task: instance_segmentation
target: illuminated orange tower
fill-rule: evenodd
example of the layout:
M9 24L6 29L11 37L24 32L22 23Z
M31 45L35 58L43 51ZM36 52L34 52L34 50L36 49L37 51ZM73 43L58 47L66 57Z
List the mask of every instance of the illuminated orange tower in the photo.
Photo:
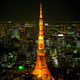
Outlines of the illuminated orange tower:
M45 54L46 50L44 50L44 42L43 29L43 24L42 11L42 3L40 3L40 12L39 25L39 30L38 43L37 56L36 64L34 70L33 69L33 74L37 76L37 78L45 80L50 80L47 78L50 78L54 80L53 76L51 74L48 69L45 58Z

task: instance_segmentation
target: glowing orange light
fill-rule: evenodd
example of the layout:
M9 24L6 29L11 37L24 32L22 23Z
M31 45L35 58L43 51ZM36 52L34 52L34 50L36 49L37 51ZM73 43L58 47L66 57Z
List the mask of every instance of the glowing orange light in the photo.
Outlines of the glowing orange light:
M39 37L39 39L43 39L43 37Z
M37 56L36 64L34 70L33 69L33 74L37 76L37 78L41 79L46 80L46 76L44 75L48 75L49 76L54 80L53 76L51 75L47 67L46 61L45 58L45 53L46 51L44 49L44 42L43 29L43 25L42 12L42 3L40 3L40 13L39 26L39 30L38 43ZM49 80L48 78L47 80Z

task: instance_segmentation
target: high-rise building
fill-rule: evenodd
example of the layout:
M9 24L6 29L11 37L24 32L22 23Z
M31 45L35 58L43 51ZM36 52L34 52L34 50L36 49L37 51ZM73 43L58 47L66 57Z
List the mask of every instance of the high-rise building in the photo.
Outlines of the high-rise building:
M13 26L12 33L12 38L19 38L19 34L20 34L18 29L14 27Z
M45 53L46 51L44 49L44 42L43 29L43 24L42 11L42 3L40 3L40 12L39 25L39 30L38 43L37 56L36 64L34 70L33 69L33 74L37 76L38 79L49 80L50 80L50 78L54 80L53 76L51 74L48 69L45 58Z
M6 24L1 24L0 27L1 28L0 31L0 36L3 37L5 36L5 30Z

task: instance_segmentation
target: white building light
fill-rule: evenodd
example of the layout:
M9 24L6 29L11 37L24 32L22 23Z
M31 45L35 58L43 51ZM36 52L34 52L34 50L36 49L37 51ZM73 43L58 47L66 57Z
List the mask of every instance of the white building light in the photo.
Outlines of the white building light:
M46 26L48 26L48 23L43 24Z
M65 36L62 34L58 34L58 36Z

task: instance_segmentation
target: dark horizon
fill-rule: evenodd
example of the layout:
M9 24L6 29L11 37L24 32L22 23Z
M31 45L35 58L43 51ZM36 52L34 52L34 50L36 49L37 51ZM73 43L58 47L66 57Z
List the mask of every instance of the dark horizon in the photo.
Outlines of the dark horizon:
M5 1L7 0L1 0L0 3L0 11L1 9L0 16L0 21L10 21L8 20L15 21L38 21L39 19L39 11L40 1L36 0L32 1L34 0L26 1L27 0L22 1L20 0L18 1L14 0L14 1L9 0ZM46 21L80 21L80 14L79 10L80 6L78 1L72 1L74 2L70 1L58 1L60 0L55 1L51 0L52 1L47 0L43 0L42 2L43 8L43 20Z

